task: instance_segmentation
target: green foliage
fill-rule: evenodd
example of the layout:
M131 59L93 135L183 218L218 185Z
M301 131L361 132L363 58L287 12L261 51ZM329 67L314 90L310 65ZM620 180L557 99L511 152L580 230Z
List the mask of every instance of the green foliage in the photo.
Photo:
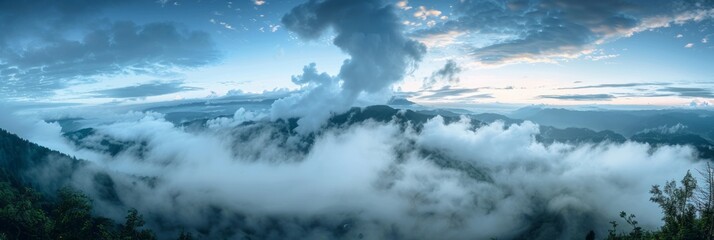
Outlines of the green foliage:
M689 171L681 181L681 185L679 188L674 180L665 184L663 191L658 185L653 186L650 192L652 194L651 201L657 203L663 211L664 215L663 219L665 223L661 230L662 236L669 239L701 239L702 233L698 227L697 210L694 204L694 194L697 187L697 181Z
M56 221L56 227L53 235L63 239L86 239L86 236L92 235L93 223L91 213L91 202L85 195L70 189L66 188L59 191L59 201L54 210L54 218Z
M65 185L62 179L69 179L73 168L80 166L86 162L37 145L1 129L0 130L0 240L11 239L84 239L103 240L136 239L156 239L152 231L142 228L144 224L142 217L136 210L130 210L126 218L126 224L120 225L108 218L92 215L92 202L87 196L75 190L68 188L60 189L57 193L56 198L48 198L29 188L24 187L25 182L21 173L34 166L43 165L50 159L56 162L68 163L60 168L55 169L58 176L57 186Z
M30 189L19 189L15 188L6 182L0 182L0 230L3 234L3 239L7 239L11 236L18 239L48 239L53 228L53 223L41 208L38 203L39 195Z
M57 201L52 203L45 200L43 196L31 189L17 187L5 181L0 181L0 240L9 239L72 239L83 240L87 239L110 240L152 240L157 239L151 230L143 229L144 221L136 209L129 210L124 224L119 225L110 219L92 215L92 204L90 199L80 192L67 188L61 189L57 194ZM191 234L182 234L180 239L191 239Z
M617 231L617 221L610 222L613 228L609 230L608 239L617 240L664 239L690 240L709 239L714 239L712 236L712 211L712 207L714 200L713 192L714 186L714 171L707 165L707 171L701 171L705 183L703 188L697 185L697 181L688 170L679 185L674 181L669 181L662 187L658 185L653 186L650 192L652 194L651 201L659 205L664 215L662 219L665 224L657 231L651 232L643 230L635 219L635 215L624 212L620 212L620 218L632 227L631 231L627 233Z
M653 232L645 231L640 227L635 215L633 214L628 214L623 211L620 214L620 218L628 224L631 229L630 233L620 233L616 230L618 225L616 221L611 221L612 230L608 230L608 235L607 239L614 240L633 240L656 239L660 239L657 232Z
M145 223L142 216L138 212L136 209L130 209L126 218L126 222L122 225L120 233L120 239L125 240L148 240L155 239L154 234L150 230L144 229L140 229Z
M189 232L182 231L179 236L178 239L179 240L192 240L193 238L192 234Z

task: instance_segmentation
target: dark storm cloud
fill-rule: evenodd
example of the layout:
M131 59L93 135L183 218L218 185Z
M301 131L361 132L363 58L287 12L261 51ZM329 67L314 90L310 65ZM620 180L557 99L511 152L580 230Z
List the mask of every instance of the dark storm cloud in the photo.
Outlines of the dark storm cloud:
M563 88L558 88L561 89L581 89L602 88L629 88L647 86L661 86L670 85L670 83L625 83L621 84L606 84L590 85L573 87Z
M43 40L49 40L60 37L62 31L86 23L83 20L88 17L97 14L101 9L115 5L123 4L130 1L80 0L70 0L64 1L42 0L35 1L17 0L0 0L0 30L3 34L0 37L0 46L4 47L12 45L21 38L35 38Z
M591 1L565 0L524 0L508 1L464 0L454 6L456 16L441 25L415 33L420 36L426 37L454 32L462 32L480 34L493 34L507 37L482 47L466 46L468 53L484 64L498 64L515 61L545 61L560 58L571 58L583 54L600 42L652 28L662 27L670 22L696 19L696 14L684 14L689 11L701 9L711 9L711 2L685 1L635 1L613 0ZM656 18L660 21L650 21Z
M304 39L315 39L331 27L336 33L333 43L351 57L345 60L340 70L339 76L344 80L344 89L356 93L363 91L370 92L379 91L402 79L406 70L410 65L420 61L425 52L425 46L416 41L406 38L402 32L402 24L391 5L386 5L380 0L359 0L339 1L333 0L321 1L311 0L294 8L282 18L282 22L288 30L296 33Z
M137 98L170 94L184 91L197 90L202 88L183 86L183 82L179 81L173 81L171 82L156 82L132 86L108 89L91 92L98 95L96 97L121 98Z
M455 83L459 82L458 74L461 73L462 69L455 61L450 59L446 63L442 68L432 73L432 75L424 80L424 87L427 88L433 86L436 82L441 81L445 81L449 83Z
M659 89L659 91L675 93L679 95L679 96L688 97L714 98L714 91L712 91L712 89L705 88L691 87L667 87L665 88Z
M353 105L359 95L363 93L378 93L386 90L395 83L402 80L405 74L416 67L426 52L426 46L405 36L403 32L403 26L393 7L380 0L311 0L295 7L281 19L286 29L295 33L304 40L314 40L329 30L334 33L333 44L350 56L344 61L337 76L333 77L326 73L318 73L314 63L306 66L302 75L293 78L293 82L302 85L306 91L277 101L271 107L271 119L283 118L302 117L299 121L297 130L304 133L316 130L334 113L346 111Z
M554 99L565 100L583 101L587 101L610 100L616 98L612 95L608 94L574 94L570 95L542 95L538 97L541 98Z
M5 79L0 84L0 92L8 96L37 96L75 84L92 81L99 76L109 76L121 74L152 74L159 75L171 72L175 69L202 66L216 61L219 55L209 35L205 32L188 30L174 23L162 22L139 24L129 21L110 22L106 20L96 20L93 15L112 4L99 1L89 1L85 3L80 1L16 2L0 2L0 29L4 33L0 40L0 78Z

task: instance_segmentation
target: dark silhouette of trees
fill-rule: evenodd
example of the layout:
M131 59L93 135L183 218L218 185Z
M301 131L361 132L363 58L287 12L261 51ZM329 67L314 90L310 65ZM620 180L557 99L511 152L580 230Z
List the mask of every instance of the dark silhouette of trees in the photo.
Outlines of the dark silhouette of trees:
M700 178L704 182L697 190L695 197L695 202L699 212L700 216L699 224L703 235L708 239L714 239L714 174L714 170L708 162L707 167L703 170L699 170Z
M44 212L39 203L39 195L31 189L25 188L19 189L12 186L6 182L0 182L0 230L7 239L13 238L18 239L48 239L54 226L49 216Z
M688 171L680 182L670 181L663 186L657 185L653 186L650 192L652 194L651 201L658 204L662 210L664 224L658 231L645 231L639 227L634 215L621 212L620 217L633 228L629 233L617 232L617 222L611 222L613 228L609 232L608 239L624 240L625 239L666 239L699 240L706 239L710 240L714 239L714 195L714 170L708 163L706 168L699 171L703 184L699 186L696 178Z
M661 234L668 239L701 239L702 234L699 230L697 215L697 210L694 199L694 194L697 188L697 181L689 171L681 181L681 186L677 186L676 181L671 181L666 184L662 190L659 185L653 186L650 192L652 196L650 200L658 204L664 213L663 219L665 224L661 229Z
M91 200L85 195L75 190L64 188L57 192L57 202L50 202L40 194L29 188L22 188L5 181L0 181L0 239L56 239L83 240L87 239L120 240L156 240L154 233L148 229L142 229L144 221L136 209L129 210L124 224L120 225L108 218L93 216ZM191 239L191 235L187 233L182 233L183 239Z
M156 239L154 235L150 230L146 229L140 229L145 223L142 217L136 209L130 209L127 214L125 223L121 226L120 237L121 240L149 240Z

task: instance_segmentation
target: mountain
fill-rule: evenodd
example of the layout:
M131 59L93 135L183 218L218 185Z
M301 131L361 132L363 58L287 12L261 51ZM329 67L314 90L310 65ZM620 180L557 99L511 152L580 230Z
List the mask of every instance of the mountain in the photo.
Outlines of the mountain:
M598 131L606 130L610 130L628 137L648 129L657 128L665 126L670 126L683 125L690 131L710 141L714 141L714 111L677 109L657 110L639 110L635 111L615 110L589 111L572 110L559 108L528 107L517 110L508 116L512 118L531 121L539 124L561 128L575 127L576 128L586 128Z
M91 164L89 161L78 159L33 143L7 131L0 129L0 178L8 181L14 184L25 186L29 186L45 194L53 195L56 192L64 187L69 186L75 175L80 169L89 167ZM92 191L99 194L95 197L99 197L106 201L122 204L119 200L114 181L111 176L106 173L102 172L89 171L90 175L85 177L92 180L92 184L85 187L91 187Z
M540 134L536 135L536 140L548 144L556 142L576 144L581 143L599 143L603 142L622 143L627 140L625 137L610 130L596 131L584 128L568 128L562 129L546 126L540 126Z
M334 115L329 119L325 129L344 127L367 121L386 122L392 121L403 126L407 123L411 123L418 131L426 121L438 115L442 116L447 123L459 120L461 115L466 115L470 117L474 127L499 121L504 122L506 126L521 123L525 120L510 118L506 116L492 113L470 114L460 114L445 109L425 110L416 111L405 109L397 109L384 105L375 105L362 108L356 107L351 109L345 113ZM617 127L610 129L604 128L615 124L602 121L596 124L570 124L580 126L590 126L588 127L557 127L540 123L540 132L536 137L537 141L547 144L556 142L576 144L581 143L598 143L605 142L622 143L629 139L617 132ZM547 123L561 115L570 116L563 118L569 121L581 121L588 122L583 119L588 117L592 118L589 122L598 122L592 119L607 119L612 122L621 119L636 118L643 122L643 116L621 112L584 112L561 109L555 109L536 111L529 109L535 118ZM95 135L96 130L88 128L66 133L65 136L76 144L89 149L108 153L113 156L130 147L137 146L141 149L143 142L122 142L100 135L100 144L83 144L82 140L87 137ZM697 135L688 136L668 135L659 135L655 137L645 134L636 134L631 140L655 145L668 144L689 144L694 146L706 156L710 156L708 152L711 144L704 138ZM283 129L282 133L275 133L286 138L290 135L295 135L294 129L297 125L297 119L288 119L270 123L276 129ZM204 130L209 119L204 118L182 123L181 126L190 131ZM672 121L654 121L662 118L650 117L650 125L655 125ZM241 132L240 138L248 138L258 133ZM673 114L680 119L687 119L686 114ZM241 125L252 125L258 123L249 121ZM568 126L569 124L555 122L561 126ZM664 116L672 116L672 114L664 114ZM233 117L228 115L220 117ZM260 131L260 127L254 131ZM308 144L303 150L307 150Z
M654 146L671 145L689 145L694 147L698 152L700 158L704 158L714 160L714 144L700 136L692 133L680 132L671 133L654 131L647 131L649 132L644 132L633 135L630 139L637 142L647 143Z
M417 104L404 98L399 98L393 97L388 101L387 105L401 106L405 106L414 105Z
M354 125L372 121L377 122L392 122L401 127L413 126L418 133L425 122L439 114L448 122L460 121L462 114L440 109L429 111L417 111L395 108L382 105L351 109L345 113L333 115L321 131L305 136L295 133L298 119L246 122L233 127L221 128L217 131L207 126L208 119L200 119L176 125L178 131L201 134L216 134L225 140L226 155L236 157L228 159L260 159L269 162L273 159L260 154L269 154L271 145L283 147L285 151L275 155L277 159L283 159L286 154L309 154L316 139L327 131L332 130L340 131ZM85 171L93 164L36 145L7 132L0 135L0 162L4 175L11 176L14 181L37 185L39 189L48 189L38 182L48 182L56 189L79 175L90 175L81 179L82 187L105 209L126 208L132 203L132 191L147 193L159 192L170 179L160 175L149 175L145 178L126 176L115 169ZM292 220L274 216L252 216L243 212L207 205L206 225L193 226L188 230L203 236L234 236L236 232L245 233L258 239L266 238L272 229L288 226ZM81 148L113 156L128 157L138 163L146 159L173 167L180 162L172 162L175 156L169 153L165 159L152 156L152 151L145 141L150 141L138 136L130 141L119 141L103 134L99 129L87 128L65 133L65 137ZM480 184L492 184L500 181L489 166L477 158L473 161L466 161L438 148L429 148L407 139L395 152L397 163L408 156L402 149L414 149L408 153L417 155L435 164L438 168L464 174L459 181L474 181ZM541 125L539 134L532 136L524 135L523 140L528 143L532 138L547 145L559 142L574 144L611 142L618 143L627 141L626 137L612 130L595 130L584 128L563 128ZM567 226L564 222L568 217L546 210L550 199L541 199L528 208L537 209L528 218L531 223L516 238L527 239L531 236L544 236L546 240L556 238L561 230L551 228ZM673 127L655 128L635 134L630 140L646 142L654 145L669 144L687 144L695 146L701 152L711 145L708 140L683 129L687 129L684 125ZM329 221L318 217L306 223L300 222L295 225L306 229L321 229L335 238L344 238L352 225L357 226L361 223L348 217L344 220ZM170 236L185 227L185 222L175 222L163 215L147 211L148 221L156 231L166 230L163 236ZM509 124L525 121L496 114L470 114L474 128L489 123L499 121L506 123L504 128L510 128ZM61 168L59 176L37 178L37 169L48 165L70 166ZM595 213L585 211L579 220L584 226L601 225L605 222ZM266 224L254 229L248 221L266 221ZM394 176L401 177L401 169L394 168ZM486 139L485 150L491 147L490 139ZM212 224L223 221L232 223L225 225ZM261 137L272 144L260 142ZM76 175L77 169L86 170ZM135 158L127 154L137 154ZM296 161L301 161L301 157L296 157Z
M55 187L57 187L67 180L76 169L88 163L86 162L38 145L21 138L0 128L0 177L15 183L26 185L35 185L39 184L38 179L28 174L31 171L36 169L40 166L50 165L57 166L56 170L52 173L52 177Z
M400 124L405 124L409 122L413 124L418 128L429 120L437 115L441 115L447 123L459 120L459 115L451 112L439 111L441 112L433 112L406 110L397 109L384 105L376 105L363 108L353 108L346 112L341 114L335 115L328 120L328 127L345 126L363 122L369 120L380 122L385 122L394 121ZM477 121L473 121L472 124L479 125L481 124Z

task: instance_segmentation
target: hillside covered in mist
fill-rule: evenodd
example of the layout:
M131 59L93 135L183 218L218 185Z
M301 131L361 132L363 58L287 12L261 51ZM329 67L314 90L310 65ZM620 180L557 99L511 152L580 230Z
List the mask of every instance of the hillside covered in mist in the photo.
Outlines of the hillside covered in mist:
M636 214L640 227L655 231L661 226L662 210L650 200L649 190L654 185L681 178L689 170L703 169L708 160L698 148L711 146L710 141L701 137L696 141L681 140L682 133L650 130L628 138L609 130L595 131L583 128L556 128L501 116L480 114L464 115L441 110L439 115L429 111L398 110L384 105L353 109L343 114L333 115L320 131L305 135L295 131L296 119L269 121L256 112L240 109L233 115L174 124L165 120L161 114L136 112L87 128L64 132L58 123L34 123L33 131L56 135L41 137L59 149L65 149L65 154L49 150L4 133L1 155L4 176L14 185L32 187L54 202L58 190L68 187L79 190L92 199L93 214L121 223L129 209L137 209L149 229L161 239L171 239L185 232L199 238L303 239L308 238L348 239L412 239L416 238L481 239L570 239L583 237L590 231L604 238L621 211ZM646 136L658 141L647 143ZM38 138L27 131L27 138Z

